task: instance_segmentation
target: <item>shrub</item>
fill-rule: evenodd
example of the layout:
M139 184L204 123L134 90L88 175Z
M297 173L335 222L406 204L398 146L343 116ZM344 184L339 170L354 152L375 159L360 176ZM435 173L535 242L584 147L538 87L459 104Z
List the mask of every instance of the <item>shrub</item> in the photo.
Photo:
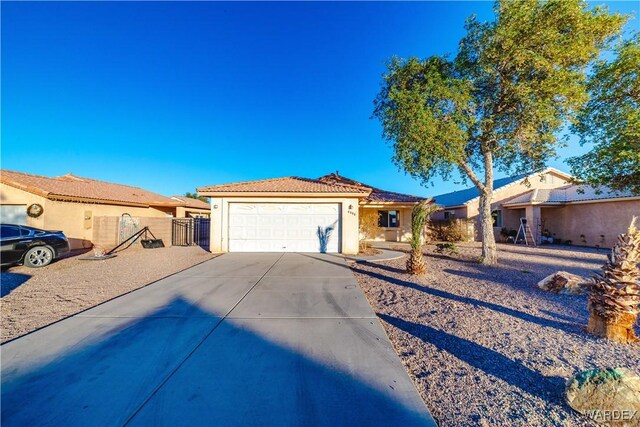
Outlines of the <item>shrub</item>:
M431 221L430 228L430 233L433 239L434 240L448 242L457 242L471 240L472 236L469 230L469 226L472 221L470 220L456 219L451 220L437 221Z
M380 231L378 225L378 215L376 210L372 209L361 209L359 217L359 228L361 239L359 243L359 247L361 252L366 251L370 246L367 240L373 240L377 235Z
M458 254L458 249L454 242L446 242L444 243L440 243L436 244L436 252L441 254L456 255Z

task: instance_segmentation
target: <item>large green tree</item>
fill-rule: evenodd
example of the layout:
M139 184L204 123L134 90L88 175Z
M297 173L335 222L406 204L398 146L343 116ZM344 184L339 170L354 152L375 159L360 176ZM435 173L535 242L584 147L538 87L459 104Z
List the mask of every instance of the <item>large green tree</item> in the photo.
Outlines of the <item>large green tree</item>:
M588 87L591 97L579 115L576 123L573 128L579 136L582 144L593 143L595 147L587 154L569 159L573 174L579 179L593 185L606 185L617 190L630 190L640 195L640 32L630 39L622 42L616 47L614 60L609 61L601 60L596 63L589 78Z
M466 35L461 41L454 61L442 56L433 56L426 59L391 59L375 104L374 114L382 123L384 137L393 144L395 164L425 183L438 175L447 180L454 171L458 171L475 185L479 190L483 264L495 264L497 260L491 214L494 168L510 173L523 173L541 170L560 142L557 136L563 126L587 100L585 67L596 59L601 49L621 30L626 18L599 7L590 9L584 0L511 0L497 2L494 7L496 19L492 22L480 22L473 16L466 23Z

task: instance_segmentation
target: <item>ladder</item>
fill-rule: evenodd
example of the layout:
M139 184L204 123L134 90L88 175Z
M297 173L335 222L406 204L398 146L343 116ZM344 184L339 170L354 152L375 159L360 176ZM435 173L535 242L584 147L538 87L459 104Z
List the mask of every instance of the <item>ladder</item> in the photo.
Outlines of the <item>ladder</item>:
M535 238L526 218L520 218L520 226L518 230L517 234L514 240L515 245L521 237L527 247L530 243L534 245L532 246L537 246Z

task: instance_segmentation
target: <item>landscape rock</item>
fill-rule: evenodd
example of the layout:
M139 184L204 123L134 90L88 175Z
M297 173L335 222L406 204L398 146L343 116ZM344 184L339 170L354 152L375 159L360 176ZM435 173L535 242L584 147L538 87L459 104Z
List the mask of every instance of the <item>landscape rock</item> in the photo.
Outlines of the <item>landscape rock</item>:
M587 293L590 284L589 280L583 277L563 271L559 271L546 277L537 284L538 287L543 290L555 293L575 295L579 295Z
M594 369L580 372L568 381L566 391L566 398L570 407L600 423L618 426L640 426L640 376L627 368L608 368L604 369Z

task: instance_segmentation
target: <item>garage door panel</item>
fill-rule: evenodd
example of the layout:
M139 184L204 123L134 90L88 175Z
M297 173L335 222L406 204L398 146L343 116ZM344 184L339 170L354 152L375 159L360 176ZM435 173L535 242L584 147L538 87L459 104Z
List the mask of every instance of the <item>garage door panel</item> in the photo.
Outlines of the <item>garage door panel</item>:
M0 205L0 222L8 224L26 225L27 223L26 205Z
M283 203L279 204L261 203L231 203L229 209L229 251L234 252L320 252L320 243L317 231L319 226L323 228L333 225L337 228L332 232L327 245L327 252L338 252L340 235L338 231L340 218L340 205L336 203L332 204L309 204Z
M337 214L338 210L337 206L321 205L316 205L313 210L314 215L315 214L322 214L327 215L332 217L336 214Z

